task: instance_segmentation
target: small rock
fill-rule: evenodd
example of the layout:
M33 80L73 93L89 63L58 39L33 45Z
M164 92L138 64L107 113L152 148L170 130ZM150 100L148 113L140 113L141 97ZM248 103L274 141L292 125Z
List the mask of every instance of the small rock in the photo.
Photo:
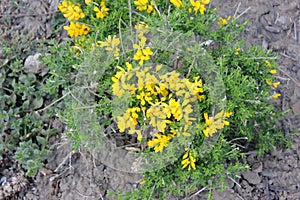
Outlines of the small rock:
M262 175L268 177L273 178L278 176L279 175L275 172L270 170L263 170L262 173Z
M270 153L272 156L276 157L283 152L282 151L281 149L272 149Z
M42 62L40 60L39 62L39 57L42 56L40 53L36 53L35 55L28 56L25 61L24 66L24 71L27 73L32 73L37 74L39 73L44 69L46 68L44 67Z
M212 195L212 199L217 200L231 199L232 200L238 199L238 195L232 192L232 190L219 191L215 190L216 191L213 191Z
M261 179L257 172L249 171L247 171L243 173L243 175L244 179L245 179L251 184L255 185L260 183L261 181Z
M277 22L280 27L284 30L288 30L291 23L292 23L292 19L290 17L286 16L281 16L277 18Z
M255 172L259 172L258 173L262 172L262 168L263 168L262 162L256 162L258 163L254 163L252 166L252 170Z
M300 114L300 103L298 102L296 103L294 103L291 107L294 114L296 115Z

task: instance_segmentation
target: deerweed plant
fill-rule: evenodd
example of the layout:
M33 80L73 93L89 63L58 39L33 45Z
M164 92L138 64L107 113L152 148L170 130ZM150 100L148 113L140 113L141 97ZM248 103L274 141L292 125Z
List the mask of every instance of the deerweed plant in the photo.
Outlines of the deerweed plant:
M210 5L210 0L185 0L158 1L138 0L134 1L74 0L65 0L59 4L59 9L71 24L64 27L71 39L64 44L71 47L66 51L58 47L60 51L65 51L73 66L69 67L76 78L66 86L62 84L62 76L55 76L58 72L64 74L60 69L52 68L53 73L51 87L57 83L56 90L60 86L70 90L76 106L69 107L62 115L72 131L71 138L78 148L86 143L87 134L96 143L102 137L114 141L114 134L106 135L104 130L114 126L121 135L129 135L132 141L123 142L135 148L138 152L132 154L144 159L145 164L134 166L144 173L144 179L137 190L115 194L121 199L153 199L168 198L168 195L175 194L182 198L200 188L207 189L209 198L212 189L225 185L226 177L235 178L237 174L248 168L247 164L240 162L245 154L237 147L254 141L261 153L270 149L277 143L288 144L288 140L276 125L281 113L275 109L271 99L281 98L277 91L280 84L275 77L277 65L275 61L276 57L270 51L265 52L259 47L246 47L239 37L244 28L244 24L238 22L232 16L220 17ZM79 109L88 109L84 114L91 113L96 120L86 121L79 127L77 122L82 118ZM97 119L99 128L93 129L105 133L100 136L84 130L86 126L97 127Z

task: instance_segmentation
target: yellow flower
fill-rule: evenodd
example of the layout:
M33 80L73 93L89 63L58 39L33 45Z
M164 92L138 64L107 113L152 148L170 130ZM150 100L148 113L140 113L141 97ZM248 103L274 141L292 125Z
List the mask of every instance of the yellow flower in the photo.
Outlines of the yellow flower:
M144 106L146 104L145 97L145 92L143 91L138 95L135 97L140 100L142 106Z
M186 153L183 155L181 164L183 165L182 168L183 169L187 167L187 165L188 167L189 165L188 170L191 170L191 168L195 170L196 169L196 165L195 164L196 160L193 154L194 154L194 153L187 149L186 148Z
M128 122L130 118L130 113L128 112L126 112L122 115L124 116L117 116L118 126L119 129L121 133L126 131L125 130L127 127L128 129Z
M270 67L271 65L271 63L267 60L265 61L266 65L266 66Z
M137 31L139 34L139 38L143 38L143 34L146 33L149 27L146 23L142 22L138 22L140 23L137 23L134 27Z
M155 69L156 73L157 72L163 67L161 63L160 65L157 65Z
M122 97L125 92L127 93L134 94L136 94L135 93L137 89L135 85L136 84L129 84L128 82L132 77L134 74L135 73L130 70L132 70L132 66L130 63L126 62L127 69L127 73L122 67L118 66L115 68L117 68L121 71L116 72L116 74L110 79L114 82L112 86L113 94L120 98L121 97Z
M225 18L220 17L219 20L218 24L219 26L223 26L227 25L228 22L231 18L231 16L228 16L227 19Z
M169 120L157 120L157 128L160 132L164 133L168 123L169 124L172 122ZM164 114L161 116L164 117Z
M281 82L274 82L273 85L274 88L277 88L280 83Z
M139 63L141 65L143 65L144 61L149 60L151 55L153 54L153 53L150 48L151 47L147 47L143 49L143 46L139 46L138 49L133 58L135 60L140 60ZM138 46L134 46L135 49Z
M120 40L118 37L117 39L115 35L114 34L113 39L110 34L104 43L101 41L97 42L100 46L101 47L106 47L105 50L110 51L114 51L114 56L117 57L119 56L119 51L120 51L118 47L116 47L120 44Z
M151 14L149 13L153 12L153 15L155 13L154 6L155 5L154 1L151 1L150 4L149 6L148 4L147 13Z
M210 0L190 0L191 5L194 7L194 10L196 14L198 11L203 15L206 10L205 4L209 4Z
M209 118L207 113L204 113L205 123L208 127L209 126L212 124L213 120Z
M277 70L273 69L275 70L270 70L269 72L274 75L275 74L277 73Z
M233 112L225 112L225 117L228 118L232 116Z
M210 0L201 0L201 3L206 5L210 3Z
M141 185L145 184L145 181L144 180L140 182Z
M179 101L174 100L176 99L171 98L169 102L169 109L170 109L172 114L177 121L180 121L182 117L182 112L181 107Z
M242 49L238 48L237 47L235 54L235 55L239 55L239 51Z
M149 147L153 147L154 146L155 153L156 152L162 152L164 148L168 146L169 141L173 138L172 134L167 135L163 135L159 133L156 133L155 136L157 138L151 139L153 140L148 141L148 145Z
M272 83L271 81L267 80L266 81L267 85L274 86L272 87L277 88L279 86L280 82L276 82Z
M224 117L228 117L232 115L232 113L224 113L224 111L221 111L213 117L211 117L209 118L207 113L204 113L205 122L206 126L206 128L207 129L203 130L204 135L207 137L211 136L219 130L224 128L224 125L229 125L229 122L225 120L224 121Z
M179 8L182 7L184 7L184 5L182 1L180 0L170 0L171 3L175 6Z
M142 134L141 130L130 130L129 129L128 134L135 134L136 132L137 136L137 140L139 141L142 141Z
M108 15L108 13L109 9L104 5L103 7L102 5L100 10L99 8L95 6L94 9L94 10L96 13L96 18L101 18L102 19Z
M136 8L140 11L143 11L147 9L148 0L136 0L138 1L134 1L134 4L138 7Z
M76 37L82 35L87 35L89 33L90 29L90 27L84 24L73 22L71 22L69 26L64 26L64 29L68 31L68 35L71 37Z
M147 67L145 68L143 69L145 70L139 70L139 68L137 68L136 75L136 76L138 79L138 84L137 82L138 88L138 90L142 90L144 88L145 84L145 79L146 73L148 69Z
M267 80L266 79L266 84L270 86L273 84L271 81Z
M117 96L119 98L120 98L124 95L125 91L121 88L119 83L117 82L112 85L113 94Z
M94 1L92 0L85 0L85 4L88 5L89 5Z
M136 107L134 108L128 108L125 113L121 116L117 116L118 126L119 129L121 133L126 131L125 130L125 129L130 128L129 134L137 133L138 134L138 138L141 139L141 132L137 130L136 129L136 125L138 124L137 120L138 116L137 112L140 112L140 108Z
M282 95L278 93L276 93L276 94L271 97L275 99L276 99Z
M58 9L63 13L65 18L66 18L70 21L75 21L85 17L85 16L81 8L80 9L80 4L76 5L71 2L67 1L64 1L58 5Z
M134 0L134 4L138 7L136 8L140 11L145 11L146 9L148 13L152 13L151 12L155 13L154 7L155 3L154 1L150 1L150 5L148 0L136 0L135 2Z
M155 86L155 88L157 92L157 94L160 94L164 97L166 97L169 93L166 87L167 86L162 85L164 84L159 84L159 86Z

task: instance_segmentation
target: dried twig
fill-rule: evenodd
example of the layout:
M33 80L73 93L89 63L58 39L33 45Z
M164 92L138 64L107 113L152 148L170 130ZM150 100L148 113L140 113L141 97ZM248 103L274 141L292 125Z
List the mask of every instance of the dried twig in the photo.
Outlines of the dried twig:
M236 18L236 16L240 7L241 3L240 1L237 6L237 8L233 16L233 18Z
M289 74L289 73L285 71L282 67L283 66L279 66L279 68L278 68L282 73L288 77L299 87L300 87L300 83L290 75Z
M63 99L68 95L72 93L70 91L68 92L61 97L50 104L43 108L36 111L36 112L40 112L45 110L52 106Z
M297 59L287 55L286 54L281 52L280 54L285 57L290 59L296 62L299 61Z
M205 187L201 189L188 197L184 198L184 200L188 200L196 196L200 193L207 189L206 187Z

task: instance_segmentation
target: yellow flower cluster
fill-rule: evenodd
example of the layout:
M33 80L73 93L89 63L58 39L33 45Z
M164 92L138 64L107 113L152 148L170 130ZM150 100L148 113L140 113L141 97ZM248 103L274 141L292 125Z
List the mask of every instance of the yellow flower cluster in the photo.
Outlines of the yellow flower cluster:
M167 147L167 146L169 142L174 136L171 134L165 135L159 134L161 133L156 133L155 136L156 138L148 142L148 146L151 147L155 146L154 147L155 152L162 152L165 147Z
M195 13L199 12L198 11L203 15L206 10L205 4L206 5L210 3L210 0L190 0L190 2L192 6ZM192 12L192 10L190 7L189 12Z
M271 64L267 59L265 62L266 66L270 67L271 65Z
M202 85L202 81L197 76L192 83L189 79L181 79L180 74L174 71L159 76L158 71L161 69L162 65L156 66L156 72L150 71L148 67L143 68L139 67L133 68L131 64L127 63L127 70L121 67L118 67L119 70L112 79L113 83L112 88L113 94L120 98L125 94L129 94L139 102L135 107L129 109L122 115L117 117L119 132L124 132L128 127L130 134L137 133L139 142L142 138L141 130L136 130L138 123L138 113L145 114L140 118L146 120L141 123L147 122L157 131L155 138L148 142L148 147L153 147L156 152L162 151L168 144L169 141L176 135L190 136L191 135L188 131L189 127L195 119L190 116L193 111L191 104L200 99L204 98ZM183 122L184 126L180 127L176 130L171 129L169 126L174 121ZM135 79L135 83L131 82ZM141 110L137 109L141 106Z
M83 37L79 37L77 40L76 38L75 45L71 46L71 51L75 53L76 56L78 56L80 52L88 46L85 45L91 43L91 38L86 38L85 36L81 36Z
M171 3L175 6L179 8L182 7L184 7L184 5L182 1L180 0L170 0Z
M137 120L138 116L137 112L139 112L142 110L138 107L134 107L132 108L128 108L126 112L121 116L119 116L117 117L118 123L118 127L120 131L121 132L125 132L125 129L129 128L128 134L132 134L136 133L138 136L138 141L141 141L142 139L142 137L141 130L136 130L136 127L138 124Z
M185 149L186 151L187 152L183 155L181 164L183 165L182 168L186 168L188 165L188 170L192 169L190 168L196 169L196 165L195 164L196 160L194 154L195 153L189 150L190 149Z
M227 118L231 116L232 114L232 112L226 112L222 111L218 113L213 117L208 117L208 114L206 113L204 113L204 116L205 120L206 128L207 129L203 130L204 135L207 137L211 136L219 130L224 128L224 125L229 125L229 122L224 119Z
M87 35L89 33L90 29L90 27L84 24L83 24L76 22L70 22L70 25L68 26L64 26L64 29L68 31L68 35L71 37L76 37L82 35Z
M135 60L139 60L139 64L142 65L144 64L144 61L146 61L150 59L150 57L153 53L150 48L151 47L145 47L147 39L146 38L144 35L144 34L146 30L146 25L142 24L138 25L137 24L136 28L138 32L139 43L133 45L133 48L137 50L133 58Z
M94 10L96 13L96 18L100 18L102 19L108 15L108 13L109 9L106 7L105 2L104 0L101 0L100 7L101 8L94 6Z
M280 85L280 82L273 82L269 80L266 80L266 84L270 86L273 86L275 89L279 87L278 86ZM282 95L278 93L275 94L271 97L275 99L276 99ZM273 69L268 72L273 75L277 73L277 70L275 69ZM265 63L267 67L271 67L271 63L267 60L266 59Z
M140 11L144 11L146 10L148 14L152 13L154 14L155 12L154 7L155 3L154 1L150 1L150 4L148 0L136 0L135 2L134 0L134 4L138 7L136 8Z
M241 49L239 48L237 48L235 54L235 55L239 55L239 53Z
M194 11L195 13L199 12L203 15L206 10L205 4L206 5L210 3L210 0L190 0L190 8L189 6L188 10L190 13ZM170 0L170 1L174 6L178 8L185 7L184 3L180 0Z
M218 24L219 26L223 26L227 25L228 21L230 21L231 17L232 16L228 16L227 19L225 18L220 17L219 20Z
M105 42L101 41L97 42L96 46L100 45L101 48L106 47L105 50L109 51L113 51L115 57L118 57L119 56L120 48L119 50L118 46L120 43L120 39L115 37L115 34L112 38L111 35L109 35Z
M68 31L68 35L71 37L76 37L82 35L86 35L90 32L90 27L84 24L82 24L78 22L73 22L79 20L85 17L85 15L82 10L80 6L80 4L76 4L76 5L70 1L66 0L65 0L58 5L58 9L63 13L64 17L71 21L69 26L64 26L64 29ZM94 6L94 10L96 14L96 18L100 18L102 19L108 15L108 13L109 9L107 8L105 4L105 0L101 0L100 5L100 7ZM85 4L89 6L94 2L91 0L85 0ZM97 5L99 4L94 3Z
M83 14L81 7L80 9L80 4L78 4L76 5L69 1L64 1L58 5L58 9L63 13L65 18L66 18L70 21L76 21L80 19L85 17L84 12Z
M267 85L272 86L275 88L277 88L279 86L280 82L272 82L268 80L266 80Z

